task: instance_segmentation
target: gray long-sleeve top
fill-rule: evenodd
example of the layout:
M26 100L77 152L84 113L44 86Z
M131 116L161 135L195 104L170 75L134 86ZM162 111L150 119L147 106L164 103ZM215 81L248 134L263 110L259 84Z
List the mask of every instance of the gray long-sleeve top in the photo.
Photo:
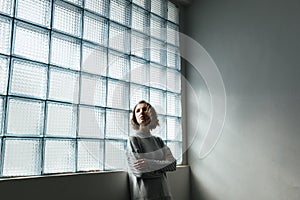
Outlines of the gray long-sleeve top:
M171 152L169 148L164 144L163 140L159 137L154 136L150 135L145 137L145 134L139 131L133 136L130 136L128 142L127 161L128 159L128 169L130 181L131 196L133 200L168 200L173 199L168 185L167 180L166 172L176 170L176 161ZM140 170L136 169L132 164L139 159L145 159L149 165L146 169Z

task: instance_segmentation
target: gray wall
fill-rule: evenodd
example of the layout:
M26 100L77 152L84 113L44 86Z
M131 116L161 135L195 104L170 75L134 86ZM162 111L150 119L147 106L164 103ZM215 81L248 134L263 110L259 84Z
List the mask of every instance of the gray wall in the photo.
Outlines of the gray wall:
M296 200L300 199L300 130L299 126L300 118L300 22L300 0L194 0L189 6L184 9L184 32L199 42L208 52L218 66L223 78L227 94L227 116L221 138L209 156L204 159L199 159L199 147L201 143L200 135L209 121L209 115L211 111L209 95L202 79L190 65L185 66L186 76L200 99L198 103L200 112L197 116L202 126L188 151L188 159L191 169L191 176L192 194L193 199L218 200L251 200L282 199ZM187 91L187 125L188 137L192 137L195 133L188 127L193 127L195 123L192 118L196 116L194 106L196 105L191 98L192 93Z
M0 181L0 198L3 199L17 200L21 199L40 200L40 199L47 200L123 200L129 200L129 190L127 173L121 171L119 172L90 173L61 175L54 175L42 177L26 178L17 178L9 180L4 180ZM190 190L189 167L185 166L179 166L176 171L168 173L168 179L170 183L170 187L175 200L186 200L190 199L189 194Z

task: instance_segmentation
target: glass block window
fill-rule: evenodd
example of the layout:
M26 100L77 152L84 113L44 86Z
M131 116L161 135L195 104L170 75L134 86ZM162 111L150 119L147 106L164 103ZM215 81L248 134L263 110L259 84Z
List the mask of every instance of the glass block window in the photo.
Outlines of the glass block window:
M179 47L179 10L174 4L165 0L65 0L5 0L0 2L0 166L0 179L19 176L33 176L60 173L70 173L109 170L121 170L126 168L126 157L125 153L128 136L135 133L130 124L130 117L133 108L141 99L151 103L157 111L160 125L151 133L160 137L168 144L180 164L182 159L181 100L181 73Z

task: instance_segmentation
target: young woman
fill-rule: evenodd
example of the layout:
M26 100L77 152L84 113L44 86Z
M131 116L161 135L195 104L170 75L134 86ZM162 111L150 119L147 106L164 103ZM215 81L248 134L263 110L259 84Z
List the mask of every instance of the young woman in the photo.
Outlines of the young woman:
M176 161L171 152L160 137L153 136L150 131L154 129L160 124L155 110L150 104L145 101L140 101L134 108L132 113L131 122L132 128L137 131L134 135L129 137L128 144L128 150L127 152L130 186L132 200L172 200L172 196L167 181L166 171L176 171Z

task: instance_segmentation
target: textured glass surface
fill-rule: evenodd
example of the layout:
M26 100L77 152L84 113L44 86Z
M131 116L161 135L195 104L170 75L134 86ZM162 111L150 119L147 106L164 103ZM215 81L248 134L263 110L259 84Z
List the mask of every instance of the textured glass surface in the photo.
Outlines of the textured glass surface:
M40 144L41 146L40 140L36 139L4 139L4 157L3 162L4 160L3 167L3 176L16 176L35 175L39 175L41 172L41 151Z
M126 167L125 145L125 142L119 141L106 141L105 144L105 168L106 170L121 169L125 169Z
M182 141L182 131L181 122L180 118L174 117L167 117L167 140L171 140Z
M47 116L46 121L47 119L46 134L47 136L76 137L77 112L77 107L69 104L65 104L57 103L47 102Z
M85 0L85 9L87 9L101 15L106 16L108 15L109 1L110 0L103 0L99 1L91 0Z
M153 89L151 87L150 92L150 103L156 110L158 114L166 114L166 92L162 91L163 90Z
M167 66L171 68L173 68L179 70L180 70L181 66L180 68L180 56L179 47L176 47L169 45L167 47Z
M130 47L130 33L128 28L112 23L110 23L109 38L109 47L113 49L115 49L122 52L129 53Z
M166 67L165 67L151 63L150 66L150 86L153 87L161 89L166 89L166 83L167 74Z
M44 112L44 103L41 101L32 101L20 99L14 99L10 98L8 101L8 118L7 133L10 134L23 134L38 135L42 134L43 130Z
M151 0L151 12L152 12L162 17L165 17L166 15L166 1L164 0Z
M130 84L130 110L132 110L137 103L142 100L149 101L149 88L147 87L142 86L134 84Z
M143 7L143 8L148 10L149 9L149 5L150 1L148 0L132 0L133 3L141 7Z
M44 160L44 173L50 173L69 172L74 172L75 170L75 149L76 145L75 140L54 140L46 139L45 142L44 147L45 151Z
M168 22L167 25L167 42L175 46L179 46L179 29L178 25L176 25L172 23Z
M60 34L53 34L52 37L51 62L52 64L71 69L78 70L80 69L80 40L77 40L70 37L64 36Z
M11 53L10 52L11 40L11 20L9 18L3 17L0 16L0 53L7 54Z
M125 0L110 0L110 19L120 23L124 25L129 26L130 22L130 17L131 19L130 12L130 2Z
M34 0L36 1L28 0L17 0L17 6L16 17L22 19L45 26L49 27L50 26L51 8L50 0Z
M171 2L168 2L168 20L173 22L177 24L179 23L179 10L176 6L176 5Z
M78 137L100 138L104 138L105 117L105 110L100 108L94 107L80 106L79 109L79 126Z
M99 170L103 170L103 152L104 148L103 146L103 142L99 141L87 140L79 140L78 143L78 171L82 171Z
M108 34L107 36L108 28L108 23L106 19L97 16L87 12L85 12L84 21L84 28L83 39L87 40L103 45L107 45L107 40Z
M152 14L151 13L150 28L151 28L150 31L151 36L163 41L165 41L166 35L166 31L165 20L162 18L156 16Z
M182 92L181 91L181 76L180 72L176 70L168 69L167 72L167 90L178 93Z
M167 113L168 115L177 116L181 116L181 99L180 95L168 92L167 95Z
M128 111L124 111L107 109L106 112L106 138L112 138L123 139L127 139L128 135L129 119L129 115Z
M3 125L3 124L4 108L3 110L4 106L4 97L0 96L0 135L2 135L3 131L2 129ZM1 149L0 151L0 156L1 154ZM1 145L1 140L0 143Z
M49 97L47 98L51 99L61 101L76 103L78 102L78 98L79 80L79 74L77 73L72 72L59 69L55 68L50 68L49 73L49 80L50 78L49 85Z
M69 2L75 4L81 7L82 7L83 3L84 0L64 0Z
M106 79L102 77L97 76L85 75L82 74L81 79L81 92L80 103L83 104L99 106L105 106L106 96Z
M132 31L131 38L131 54L144 59L149 60L149 47L150 49L149 37L145 35Z
M54 11L53 28L66 33L79 37L81 36L81 29L82 13L81 9L66 3L64 3L61 1L55 1L54 7Z
M166 48L164 42L162 42L158 40L151 38L150 43L151 41L150 45L151 49L150 50L150 60L153 62L155 62L161 65L166 65Z
M158 115L159 125L160 126L158 126L154 129L151 131L151 134L161 137L164 141L166 138L166 129L167 131L166 126L167 128L166 121L166 117L163 115ZM154 108L156 109L155 106Z
M107 58L107 49L96 45L90 44L85 42L82 46L82 71L87 72L92 74L96 74L104 76L106 76Z
M1 0L0 3L0 12L2 12L6 14L11 15L13 14L13 8L14 0Z
M109 51L108 70L108 76L113 78L128 81L129 79L129 74L130 70L129 61L129 56L122 54L117 53L112 51Z
M29 96L44 99L46 98L47 86L47 67L48 66L20 60L13 59L11 79L10 90L10 94L13 94Z
M146 11L138 7L133 5L132 10L132 23L131 27L136 30L140 31L147 34L149 31L149 13Z
M180 142L168 142L167 144L176 160L177 160L177 164L181 164L182 162L182 143Z
M28 25L24 23L17 22L15 25L16 27L15 39L14 44L14 54L18 55L34 60L46 63L48 63L49 41L49 32L46 30L34 27L35 26Z
M125 109L129 109L129 85L128 83L111 80L108 80L108 87L107 102L107 106L113 108Z
M131 65L131 82L132 82L144 85L149 85L149 63L143 60L134 58L135 57L131 57L130 63Z
M8 69L9 59L8 57L4 57L0 56L0 94L5 95L6 95L7 90L8 78Z

